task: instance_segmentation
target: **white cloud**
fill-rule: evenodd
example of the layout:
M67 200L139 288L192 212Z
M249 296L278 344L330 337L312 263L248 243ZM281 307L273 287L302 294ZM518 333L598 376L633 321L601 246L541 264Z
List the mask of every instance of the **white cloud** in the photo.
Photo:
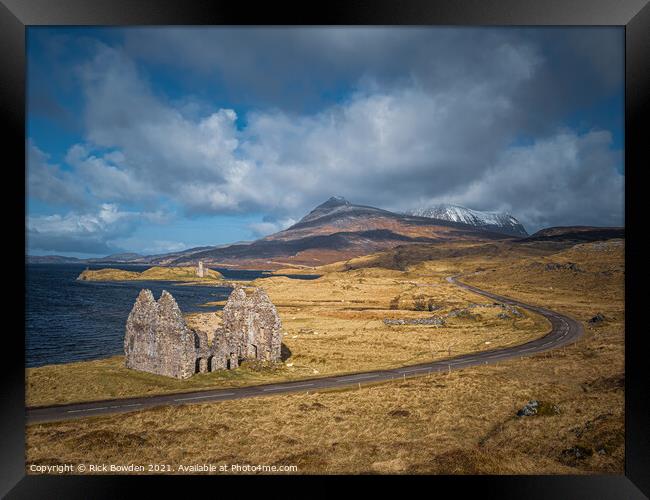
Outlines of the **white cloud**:
M152 255L168 253L180 251L188 248L189 246L185 242L166 240L149 240L136 236L116 239L112 243L122 248L127 248L131 251L143 255Z
M257 237L261 237L269 235L283 230L295 224L298 220L291 218L284 218L279 220L273 221L266 221L251 223L247 226L253 233Z
M160 223L165 222L165 215L159 212L144 213L121 211L116 204L102 204L96 212L79 213L71 212L65 215L28 216L26 222L28 235L27 239L29 247L41 250L99 254L109 253L120 249L114 245L114 240L132 232L141 222Z
M88 151L87 147L81 144L75 144L68 151L65 158L67 164L73 167L76 175L74 180L76 184L83 183L92 194L98 199L109 202L118 201L147 201L156 195L156 191L145 182L136 179L125 163L125 156L119 151L112 151L99 157L92 154Z
M148 190L170 197L190 213L236 213L265 210L280 215L295 217L332 194L346 194L355 201L394 206L397 199L449 189L495 157L510 130L494 126L506 119L513 109L507 93L532 75L538 60L523 49L502 45L497 53L501 71L495 72L492 80L464 81L462 88L448 88L432 94L417 85L385 89L367 80L348 100L313 114L295 115L276 110L250 113L245 130L237 130L237 115L230 109L211 110L202 118L193 120L153 93L133 62L119 50L101 46L95 60L82 69L87 106L85 114L89 144L121 153L119 165L104 156L83 151L82 160L69 155L88 184L100 194L113 199L152 195Z

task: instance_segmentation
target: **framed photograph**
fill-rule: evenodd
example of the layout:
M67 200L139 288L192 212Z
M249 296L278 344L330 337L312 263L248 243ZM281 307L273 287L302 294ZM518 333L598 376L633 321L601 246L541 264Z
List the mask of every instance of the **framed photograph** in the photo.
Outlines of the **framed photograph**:
M21 241L24 291L15 298L25 336L6 333L3 395L2 492L7 498L117 496L127 476L210 476L210 491L289 478L315 476L328 483L342 476L383 476L376 481L430 481L466 493L487 488L507 498L644 498L649 494L648 411L638 240L640 173L648 163L647 151L650 9L643 0L610 2L348 2L324 6L321 12L186 2L2 0L0 7L1 99L7 134L4 147L15 155L8 192L16 198L8 210Z

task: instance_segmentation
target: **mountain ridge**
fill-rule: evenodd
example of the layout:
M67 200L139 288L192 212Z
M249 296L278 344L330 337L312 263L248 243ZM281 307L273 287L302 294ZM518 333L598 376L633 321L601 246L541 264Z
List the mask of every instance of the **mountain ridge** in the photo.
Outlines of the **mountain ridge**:
M317 206L291 227L251 242L239 242L225 245L196 247L181 251L138 257L133 254L120 254L98 259L70 259L74 262L83 263L110 262L106 259L121 257L129 260L114 263L172 266L195 265L201 259L207 266L268 270L291 266L306 267L317 266L414 243L441 243L451 241L468 241L511 240L524 242L530 239L557 239L558 236L539 232L531 237L512 215L473 211L464 207L446 205L444 210L415 209L410 213L398 213L366 205L357 205L339 196L334 196ZM587 238L596 238L622 233L620 227L618 231L592 231L581 236ZM65 257L36 257L34 261L28 256L28 262L45 262L54 263L64 261ZM575 238L575 231L569 230L564 237Z
M513 236L529 236L525 228L515 217L508 213L491 212L474 210L459 205L451 204L438 204L430 207L422 207L408 211L407 214L435 219L452 221L466 224L474 226L478 228L499 232Z

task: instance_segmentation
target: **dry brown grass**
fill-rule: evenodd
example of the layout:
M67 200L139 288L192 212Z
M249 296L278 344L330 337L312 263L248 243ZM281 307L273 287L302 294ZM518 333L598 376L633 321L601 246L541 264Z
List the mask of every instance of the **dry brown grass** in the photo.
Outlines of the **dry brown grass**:
M27 403L31 406L187 391L208 388L230 387L374 370L418 363L503 346L518 344L540 336L548 331L549 326L545 319L537 315L525 313L519 318L502 319L497 316L502 310L492 307L472 307L466 317L446 317L452 310L477 304L489 306L492 302L445 282L445 272L421 276L408 272L373 268L331 273L316 280L296 280L285 277L276 277L257 280L251 285L264 287L277 307L283 322L284 360L279 366L260 371L244 367L232 372L223 371L194 376L184 381L126 369L121 356L107 359L27 369ZM210 339L220 320L219 313L196 313L187 316L190 326L207 332ZM384 319L426 318L433 315L444 317L445 325L385 325Z
M582 370L584 352L573 346L560 355L508 363L341 392L271 397L183 407L168 407L114 417L84 419L80 421L30 426L28 430L28 463L48 464L61 463L162 463L175 465L200 463L297 465L300 473L540 473L621 472L623 460L623 400L619 379L603 377L597 369ZM516 410L532 398L551 401L561 409L558 416L516 418ZM570 463L563 452L578 445L594 450L592 457ZM575 378L589 382L582 388Z
M527 358L459 371L342 391L289 395L156 409L109 417L98 417L59 423L32 425L27 430L27 464L88 463L165 463L174 465L199 463L230 464L281 464L298 466L298 473L418 473L535 474L622 473L624 460L623 265L622 248L577 248L559 253L486 260L476 256L414 262L407 273L420 276L456 269L477 274L465 280L480 286L560 309L584 322L586 335L575 345ZM558 406L559 415L516 417L516 411L533 398ZM548 270L534 262L575 262L584 271ZM607 320L594 326L586 321L597 312L602 312Z

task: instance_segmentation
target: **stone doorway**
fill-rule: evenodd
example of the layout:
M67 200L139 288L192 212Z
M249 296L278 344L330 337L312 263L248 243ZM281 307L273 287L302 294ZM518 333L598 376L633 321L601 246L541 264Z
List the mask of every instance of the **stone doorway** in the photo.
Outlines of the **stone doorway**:
M198 358L195 363L195 373L207 373L209 370L208 359L206 358Z

